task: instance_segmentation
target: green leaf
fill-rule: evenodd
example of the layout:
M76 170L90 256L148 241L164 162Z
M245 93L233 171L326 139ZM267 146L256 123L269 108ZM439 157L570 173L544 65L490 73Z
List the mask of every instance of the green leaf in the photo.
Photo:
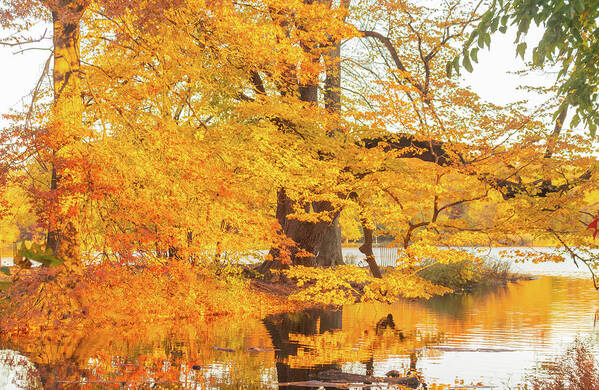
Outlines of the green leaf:
M479 35L477 40L477 44L479 48L483 48L484 46L485 41L484 37L485 33L484 32Z
M490 48L491 41L491 37L490 34L486 33L484 37L484 41L487 47Z
M469 37L464 46L467 47L468 47L472 44L474 40L477 36L478 34L478 30L474 30Z
M580 118L577 113L572 119L570 124L572 127L576 127L579 123L580 122Z
M15 262L18 257L19 260L26 259L35 261L40 263L46 267L61 265L64 261L58 257L56 257L52 251L42 248L41 244L33 243L29 250L24 243L23 243L17 253L17 256L15 256Z
M506 33L507 29L507 26L503 25L504 26L501 26L497 29L502 33Z
M453 67L455 70L457 75L459 75L460 74L459 57L455 57L453 61Z
M0 272L5 274L6 275L10 275L10 269L7 267L0 267Z
M539 25L543 19L544 16L541 14L539 13L535 15L533 19L535 23L535 24Z
M500 21L499 17L495 17L491 22L490 27L491 32L495 32L497 29Z
M529 18L524 18L519 20L518 27L517 38L515 39L519 40L522 35L526 35L528 32L530 25L531 19Z
M596 134L597 126L595 123L591 123L590 125L589 123L589 128L591 137L595 137Z
M462 63L464 67L468 72L472 72L473 70L473 68L470 60L468 56L464 56L463 59Z
M477 63L478 61L477 54L479 49L477 48L473 48L470 53L471 58Z
M41 245L39 243L35 243L35 242L31 244L30 250L36 253L39 253L43 251Z
M532 56L533 63L536 65L540 65L542 63L543 59L543 54L542 54L540 49L537 47L538 48L533 49Z
M527 46L528 45L524 42L522 42L518 44L516 51L517 55L519 55L523 60L524 58L524 56Z

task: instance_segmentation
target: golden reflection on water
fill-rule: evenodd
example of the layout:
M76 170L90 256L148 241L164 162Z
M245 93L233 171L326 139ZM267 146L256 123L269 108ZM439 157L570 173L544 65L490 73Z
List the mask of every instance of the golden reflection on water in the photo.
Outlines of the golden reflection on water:
M191 324L146 324L123 329L83 329L69 332L49 331L39 336L22 336L2 341L2 347L20 351L37 366L46 389L81 388L81 382L86 382L88 388L120 387L122 381L143 389L149 383L162 383L161 387L178 388L183 383L188 388L252 388L275 387L276 383L310 379L322 370L337 369L362 374L384 375L388 370L395 369L406 371L414 367L423 371L428 382L452 383L460 378L469 383L483 382L487 384L503 385L521 380L522 373L553 353L564 349L576 335L595 337L595 314L599 306L599 294L595 292L590 281L560 277L544 277L537 280L478 290L472 293L433 298L429 300L403 300L392 305L369 303L349 305L338 311L307 310L303 312L270 316L261 321L254 319L221 319ZM91 386L94 381L106 382Z
M235 321L220 319L196 324L147 324L126 329L84 329L65 334L59 330L44 332L41 336L29 337L23 336L4 341L4 347L15 349L27 356L39 369L45 389L61 389L80 388L83 381L90 388L120 388L121 383L133 384L135 388L144 388L151 383L161 383L160 388L167 388L187 382L190 388L207 388L210 383L222 388L229 384L231 388L238 388L239 384L263 383L262 372L274 368L274 352L247 353L245 345L270 345L270 337L261 322L254 320L241 320ZM226 346L235 352L224 352L213 349L217 345ZM200 370L192 369L195 364Z
M536 362L549 358L552 354L564 350L576 336L595 338L597 327L595 315L599 306L599 293L595 291L590 280L559 277L544 277L536 280L510 284L504 287L483 289L473 293L432 298L428 301L402 301L390 306L373 304L367 306L359 305L344 308L344 323L369 322L386 312L392 313L398 325L406 330L417 330L423 334L436 335L442 342L438 345L431 345L420 351L418 368L431 380L451 384L458 378L470 383L484 382L505 388L521 381L523 374L535 366ZM402 361L401 357L390 354L379 358L379 374Z

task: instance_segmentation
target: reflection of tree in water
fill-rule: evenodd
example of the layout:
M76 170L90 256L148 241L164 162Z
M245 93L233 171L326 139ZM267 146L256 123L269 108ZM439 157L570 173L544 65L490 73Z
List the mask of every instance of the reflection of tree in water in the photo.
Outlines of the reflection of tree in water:
M48 332L32 340L26 340L36 344L34 345L29 344L26 348L28 357L35 363L42 379L43 388L48 389L67 389L73 387L73 385L69 386L58 381L75 382L80 381L82 377L88 377L90 373L87 369L87 352L95 347L98 341L94 338L86 337L83 333L75 332L64 333L56 332Z
M160 383L160 388L186 388L180 380L191 382L191 388L238 388L242 385L259 388L264 386L264 368L273 368L272 357L269 353L249 353L246 346L268 346L269 337L259 320L227 319L188 324L162 324L158 323L128 328L85 329L65 331L59 329L1 340L1 347L20 351L34 363L40 375L44 389L81 389L81 381L100 381L96 385L88 388L119 388L121 383L134 388L147 388L152 381ZM222 352L212 349L216 345L234 349L234 353ZM196 364L200 369L191 369Z
M410 361L408 371L415 371L419 352L424 346L437 341L429 337L422 338L417 332L407 332L399 327L400 318L396 319L390 314L369 323L360 322L361 326L351 321L343 323L343 311L311 310L290 314L280 314L267 317L263 321L272 339L273 346L279 350L275 354L278 383L298 382L317 379L326 371L332 370L341 371L342 364L348 362L361 362L366 369L360 374L374 375L375 360L384 359L391 355L403 356ZM282 388L295 389L300 387L288 386Z
M318 373L327 370L340 370L343 364L361 362L363 366L353 365L356 374L374 373L377 363L391 355L408 358L411 354L415 365L416 354L423 346L435 342L434 337L423 337L415 330L409 327L408 312L387 315L371 306L357 314L351 306L338 311L331 311L311 309L297 313L273 315L263 320L233 319L228 318L192 324L150 324L124 328L84 328L76 330L57 329L13 338L14 344L6 338L0 342L2 347L21 351L39 369L44 388L51 389L80 388L81 380L120 381L134 386L148 380L169 382L174 386L179 386L182 375L206 388L265 387L266 383L300 381L314 379ZM271 346L279 350L273 353Z
M396 332L400 340L406 339L402 331L397 329L396 328L395 322L391 313L390 313L385 317L384 317L377 322L375 326L375 332L378 336L382 334L388 329L392 330ZM366 369L366 375L370 376L374 376L374 354L371 354L369 358L364 362ZM414 355L414 371L416 368L416 352L411 352L410 356L412 361L412 355ZM409 366L412 367L412 364Z
M91 332L70 332L66 333L52 332L47 332L32 340L20 340L20 346L29 352L27 354L35 364L42 380L43 389L80 389L82 381L95 381L106 382L97 386L116 386L120 383L139 384L149 379L159 382L167 382L176 383L180 377L180 350L172 349L170 343L166 342L158 348L161 353L155 354L156 349L132 340L122 340L109 334L95 334ZM140 364L140 360L144 360L144 364Z
M305 381L315 378L318 372L340 368L338 364L320 364L313 367L306 367L293 368L286 362L290 356L297 356L300 349L310 348L289 339L290 335L299 334L309 336L342 329L342 311L328 311L317 309L310 309L295 313L287 313L268 316L262 321L271 336L273 345L276 349L275 353L277 376L278 383ZM291 386L281 386L280 389L303 389L303 387Z

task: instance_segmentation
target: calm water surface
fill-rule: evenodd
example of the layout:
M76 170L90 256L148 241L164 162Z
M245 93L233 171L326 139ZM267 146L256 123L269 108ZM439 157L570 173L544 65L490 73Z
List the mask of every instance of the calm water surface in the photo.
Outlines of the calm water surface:
M83 381L90 389L95 381L125 381L132 386L150 382L173 386L177 383L186 383L193 388L277 388L277 383L307 380L326 369L338 369L348 372L382 376L391 369L403 371L414 368L422 372L427 383L480 383L502 389L521 383L524 377L536 364L566 349L577 336L596 341L599 328L599 294L594 289L587 273L567 262L556 264L516 264L520 270L542 276L536 280L509 284L503 287L481 289L471 293L432 298L428 300L403 300L394 304L362 304L348 305L337 311L309 310L292 314L270 316L260 320L221 320L204 324L186 324L127 331L87 331L67 337L49 335L41 339L22 338L0 345L0 388L16 388L41 380L47 389L80 388ZM96 388L104 388L105 384L95 384Z

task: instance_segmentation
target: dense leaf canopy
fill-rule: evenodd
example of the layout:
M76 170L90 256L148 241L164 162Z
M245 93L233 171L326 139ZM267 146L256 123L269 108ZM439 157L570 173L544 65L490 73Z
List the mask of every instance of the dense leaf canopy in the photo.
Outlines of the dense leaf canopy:
M587 136L563 135L547 117L552 113L544 108L531 114L519 102L502 107L482 101L475 93L446 76L446 64L460 52L456 47L489 46L490 34L514 21L525 35L531 20L554 28L554 19L565 26L546 36L534 53L537 64L568 57L559 78L567 95L564 105L577 105L581 116L590 108L575 100L584 95L572 83L595 68L581 66L595 51L591 35L563 42L553 36L575 30L555 13L529 15L533 3L497 3L481 17L477 2L449 1L438 8L400 0L323 2L291 0L254 0L241 3L189 0L168 2L124 1L52 1L42 2L4 2L8 27L24 29L34 20L53 20L53 63L40 80L27 111L11 113L11 125L2 131L2 161L9 193L26 199L30 214L4 199L20 229L12 229L14 241L46 236L46 247L34 252L60 258L69 271L81 275L85 266L101 262L139 265L167 259L210 266L256 258L267 264L261 271L293 265L340 265L342 240L364 241L361 249L376 281L359 271L326 271L315 267L296 268L285 275L315 286L296 297L338 303L356 299L355 283L370 284L360 290L364 299L392 300L398 296L426 296L447 291L424 281L417 273L430 258L441 264L481 259L456 247L509 244L535 240L559 245L567 255L570 246L596 247L586 230L598 193L592 142ZM397 250L393 257L397 270L382 276L371 248L376 236L386 237ZM590 3L565 15L591 30ZM477 52L474 48L463 61L467 69ZM585 259L592 271L597 264L591 256Z

